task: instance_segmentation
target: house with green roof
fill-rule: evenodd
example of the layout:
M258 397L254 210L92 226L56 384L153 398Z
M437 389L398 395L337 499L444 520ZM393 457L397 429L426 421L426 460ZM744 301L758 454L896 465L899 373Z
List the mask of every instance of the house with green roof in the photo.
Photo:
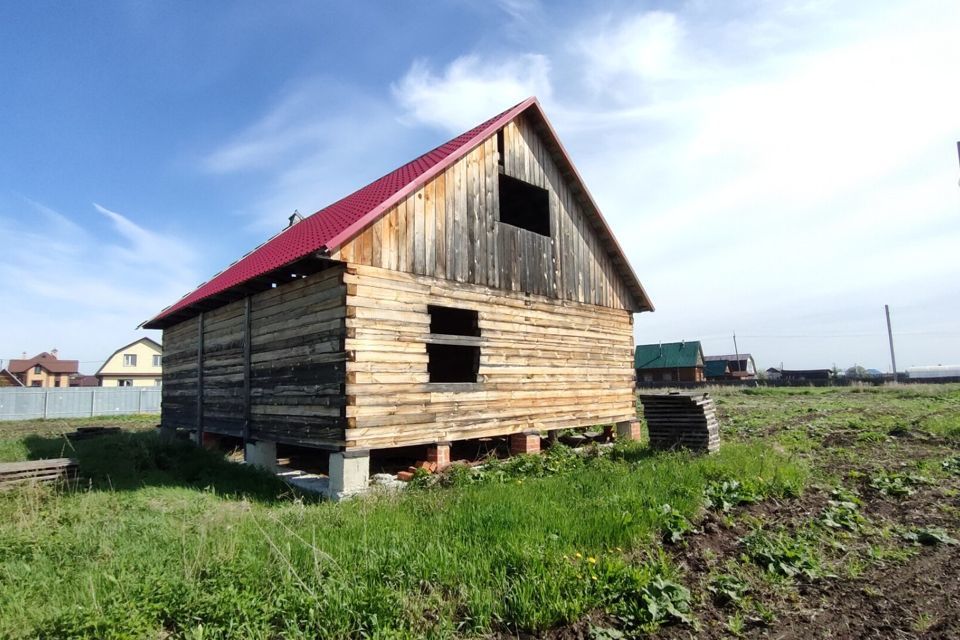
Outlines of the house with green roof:
M704 363L704 370L705 376L708 380L727 379L730 375L730 369L727 360L712 360L708 356Z
M704 356L700 341L682 341L680 342L638 345L635 350L635 367L638 382L704 382Z

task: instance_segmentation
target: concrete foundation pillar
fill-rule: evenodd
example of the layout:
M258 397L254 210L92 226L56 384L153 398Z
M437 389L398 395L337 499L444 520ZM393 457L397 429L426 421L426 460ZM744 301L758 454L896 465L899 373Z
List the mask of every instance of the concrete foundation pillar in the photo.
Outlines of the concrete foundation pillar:
M617 440L639 440L641 436L641 429L639 421L635 420L616 422L616 436Z
M329 497L335 501L366 490L369 484L370 459L368 450L356 450L331 453L329 457Z
M526 454L536 454L540 452L540 437L539 432L533 431L529 431L521 433L513 434L510 436L511 455Z
M449 466L451 462L450 457L450 443L441 442L429 447L427 451L427 462L434 463L436 466L437 470L441 470Z
M244 456L246 464L262 468L271 472L276 472L278 467L277 462L277 446L275 442L265 441L258 441L256 442L249 442L245 444Z

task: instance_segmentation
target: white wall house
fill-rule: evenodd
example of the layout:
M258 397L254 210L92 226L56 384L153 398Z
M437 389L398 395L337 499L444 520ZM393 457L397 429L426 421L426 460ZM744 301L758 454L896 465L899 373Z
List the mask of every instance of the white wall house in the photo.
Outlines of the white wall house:
M110 356L96 374L101 386L107 387L126 386L160 386L162 381L162 346L154 340L144 337L119 349Z

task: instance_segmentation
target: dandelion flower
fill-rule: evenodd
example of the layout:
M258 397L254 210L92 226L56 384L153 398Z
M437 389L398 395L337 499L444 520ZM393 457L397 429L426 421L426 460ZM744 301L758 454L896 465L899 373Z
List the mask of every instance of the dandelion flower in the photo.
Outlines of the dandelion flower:
M588 560L588 562L592 564L596 564L597 560L593 557L589 557Z

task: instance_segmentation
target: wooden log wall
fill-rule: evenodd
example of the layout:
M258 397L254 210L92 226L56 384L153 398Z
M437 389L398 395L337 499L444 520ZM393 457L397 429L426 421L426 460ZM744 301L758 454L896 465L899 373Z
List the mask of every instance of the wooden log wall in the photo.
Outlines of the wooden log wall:
M551 153L530 122L523 115L504 127L504 168L498 166L497 136L493 135L444 172L390 210L332 256L343 261L495 288L614 308L639 310L613 265L576 194L576 189L562 174ZM499 222L498 182L501 169L506 174L550 191L550 238Z
M543 430L586 426L635 419L632 316L629 311L555 300L547 297L492 290L484 287L362 265L348 265L346 275L346 342L347 446L353 448L378 448L506 434L530 428ZM480 363L478 383L429 383L426 345L432 338L428 304L477 310L480 329Z
M198 318L195 317L163 330L163 362L161 399L162 423L169 426L193 429L197 425L198 353Z
M200 320L196 317L163 330L165 355L162 398L162 420L165 425L193 429L198 424L197 399L200 390L203 431L233 436L264 440L314 446L338 447L343 439L345 362L344 345L345 288L342 280L343 266L332 262L331 268L251 296L248 302L242 299L203 314L202 390L198 382L198 349Z

